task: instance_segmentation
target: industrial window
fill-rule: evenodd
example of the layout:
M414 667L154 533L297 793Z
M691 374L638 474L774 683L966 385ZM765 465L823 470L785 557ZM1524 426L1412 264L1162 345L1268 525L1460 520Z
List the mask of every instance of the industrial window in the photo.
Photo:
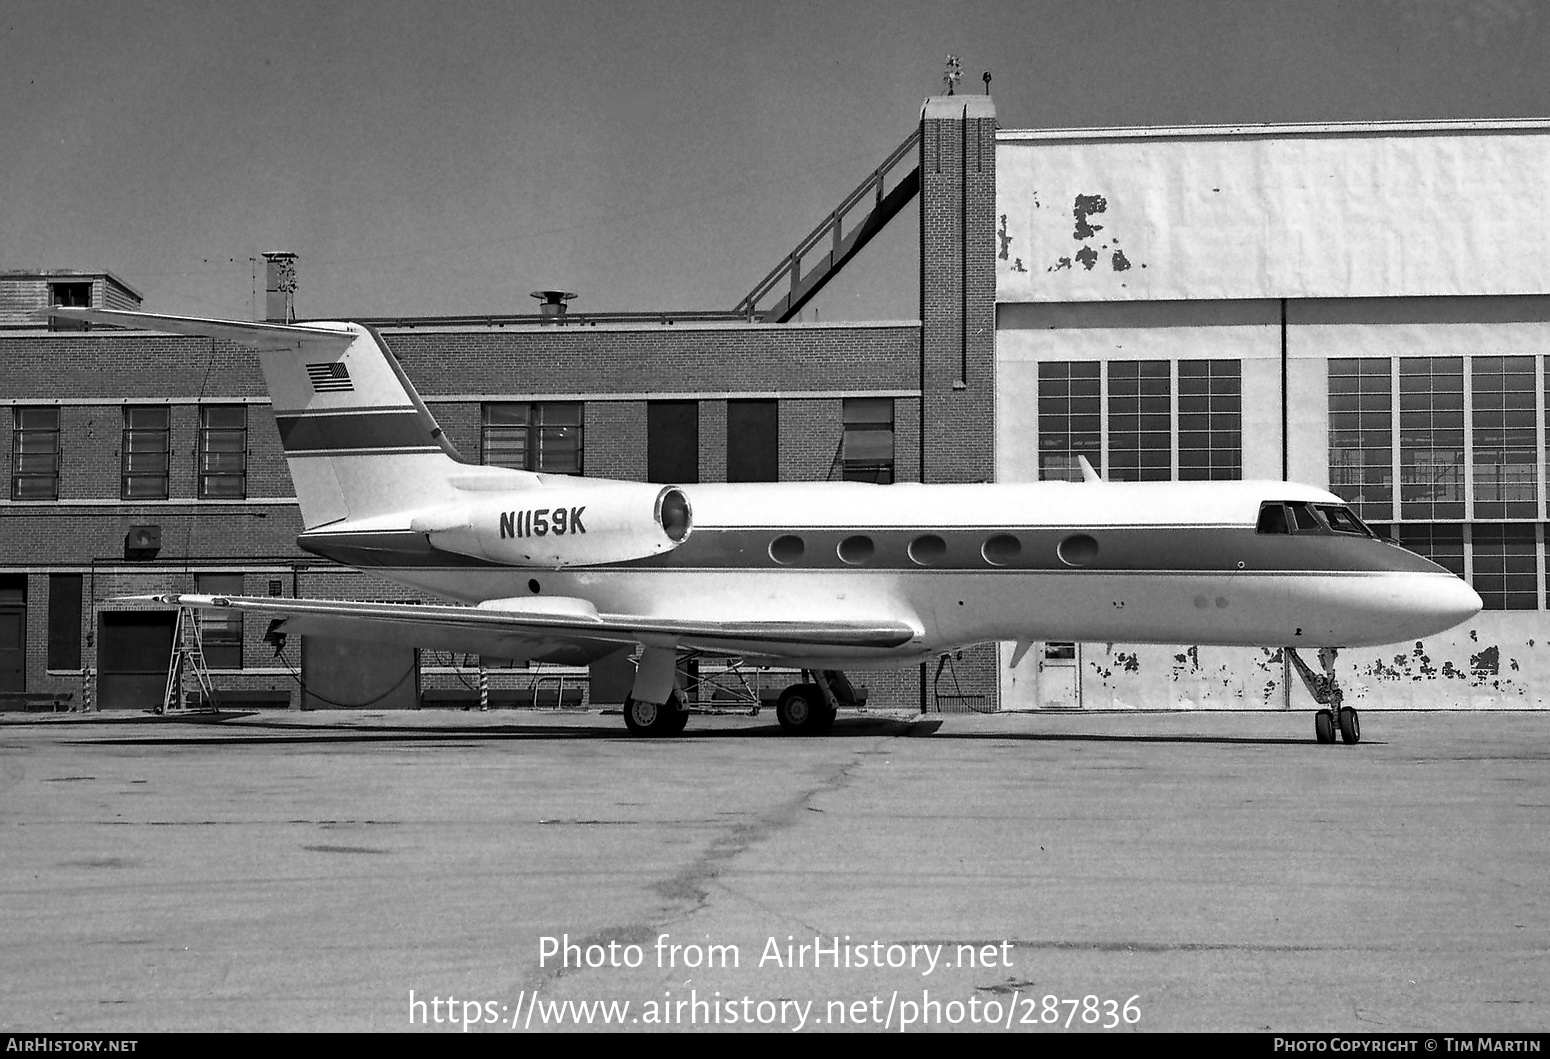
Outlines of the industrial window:
M1478 519L1537 518L1538 512L1534 358L1527 356L1508 357L1480 356L1471 360L1474 517Z
M843 427L842 450L843 480L848 481L890 484L894 481L894 403L892 398L845 398L843 402Z
M58 282L49 284L51 306L70 307L91 307L92 284L89 280L84 282ZM84 321L68 320L50 317L48 327L52 331L83 331L89 329L89 324Z
M48 671L81 670L83 576L79 574L51 574L49 578L48 617L48 634L46 664Z
M1179 360L1178 365L1178 455L1180 480L1236 480L1242 478L1241 364L1239 360Z
M698 429L699 418L698 401L649 401L647 407L647 477L650 482L681 484L698 483L699 452Z
M581 474L583 466L584 419L582 402L558 402L554 403L493 403L484 405L481 444L483 462L488 465L558 474Z
M1403 519L1441 520L1465 518L1463 360L1459 357L1400 358L1400 512Z
M778 402L774 400L734 400L727 403L727 482L772 482L778 480L779 461Z
M1098 362L1041 362L1038 367L1039 475L1041 479L1081 481L1082 473L1077 457L1085 455L1093 466L1101 472L1101 407L1099 366Z
M1470 526L1473 557L1473 585L1488 610L1537 610L1539 605L1535 528L1532 524L1495 524Z
M168 466L170 443L170 410L167 406L125 408L121 455L121 497L125 499L166 499L168 495Z
M1392 362L1390 358L1331 359L1328 363L1329 408L1329 469L1331 490L1347 500L1360 516L1387 519L1393 516L1392 379Z
M11 497L18 500L56 500L58 496L60 442L59 407L35 408L16 407L13 412L12 474Z
M1168 481L1171 477L1171 427L1169 361L1117 361L1108 363L1108 478L1117 481Z
M246 498L247 410L243 405L220 406L202 406L199 441L199 497L204 498Z
M242 648L243 629L242 612L231 608L201 611L198 616L205 661L210 668L223 669L241 669L243 665ZM202 594L227 596L242 595L244 590L244 574L201 574L195 573L194 578L195 591Z
M1465 551L1463 526L1456 524L1407 524L1391 528L1392 533L1404 547L1425 557L1461 577L1465 577Z

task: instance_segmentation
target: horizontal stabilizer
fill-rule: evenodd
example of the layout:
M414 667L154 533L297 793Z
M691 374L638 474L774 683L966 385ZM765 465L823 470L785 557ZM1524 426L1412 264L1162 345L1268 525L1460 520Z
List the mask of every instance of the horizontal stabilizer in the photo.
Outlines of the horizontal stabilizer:
M343 352L355 341L356 335L347 330L319 325L302 325L216 320L125 311L68 307L55 307L38 311L35 315L45 318L50 317L199 337L213 337L264 350L309 348L319 352Z

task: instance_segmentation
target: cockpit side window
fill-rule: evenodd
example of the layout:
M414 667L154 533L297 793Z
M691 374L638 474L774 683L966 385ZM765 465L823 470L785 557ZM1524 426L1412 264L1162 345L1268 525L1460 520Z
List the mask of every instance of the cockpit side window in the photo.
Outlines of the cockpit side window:
M1290 533L1284 506L1279 502L1263 502L1260 508L1256 530L1259 534L1286 534Z
M1320 505L1318 509L1331 529L1337 533L1350 534L1364 536L1373 536L1367 528L1349 509L1343 507L1331 505Z
M1302 534L1321 534L1327 532L1310 505L1304 502L1287 502L1287 507L1291 516L1292 532Z
M1256 529L1261 534L1327 535L1331 532L1371 536L1364 524L1345 507L1333 505L1315 505L1302 501L1268 501L1261 504Z

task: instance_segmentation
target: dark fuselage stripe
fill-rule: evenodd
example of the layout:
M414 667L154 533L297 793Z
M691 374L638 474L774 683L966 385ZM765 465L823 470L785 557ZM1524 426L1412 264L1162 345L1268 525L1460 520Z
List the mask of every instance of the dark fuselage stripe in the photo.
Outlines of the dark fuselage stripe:
M358 451L380 449L399 451L437 447L429 424L414 408L391 412L370 412L348 411L300 416L277 415L276 420L283 447L288 454L315 452Z
M909 548L921 535L919 530L798 529L784 532L803 538L802 553L788 562L777 562L771 555L772 531L696 527L687 540L673 551L630 562L588 568L600 570L680 570L914 572L1010 572L1171 574L1282 573L1355 574L1397 572L1441 572L1432 562L1399 547L1363 537L1330 535L1308 536L1257 534L1253 528L1219 527L1091 529L1010 528L930 531L943 542L940 551L914 550L929 561L915 562ZM509 564L447 552L431 546L424 535L404 531L387 533L310 533L298 539L304 549L352 566L443 567L505 567ZM848 563L841 557L843 541L862 534L874 545L863 562ZM985 558L985 541L1004 534L1017 539L1016 551L991 552L996 561ZM1073 536L1089 537L1096 548L1075 548L1067 545Z

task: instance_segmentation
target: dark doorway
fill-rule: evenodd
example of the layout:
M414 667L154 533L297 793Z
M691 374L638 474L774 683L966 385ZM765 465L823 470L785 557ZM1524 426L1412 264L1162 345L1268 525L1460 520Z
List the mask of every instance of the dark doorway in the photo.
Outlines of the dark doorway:
M773 400L733 400L727 404L727 482L774 482L779 478L778 402Z
M698 403L693 401L652 401L648 403L647 478L649 482L665 484L693 484L698 482L699 441L698 436Z
M100 618L98 648L98 703L100 709L153 709L161 705L171 656L176 615L176 611L136 611L132 612L102 612Z
M26 575L0 575L0 692L25 692L26 656Z

